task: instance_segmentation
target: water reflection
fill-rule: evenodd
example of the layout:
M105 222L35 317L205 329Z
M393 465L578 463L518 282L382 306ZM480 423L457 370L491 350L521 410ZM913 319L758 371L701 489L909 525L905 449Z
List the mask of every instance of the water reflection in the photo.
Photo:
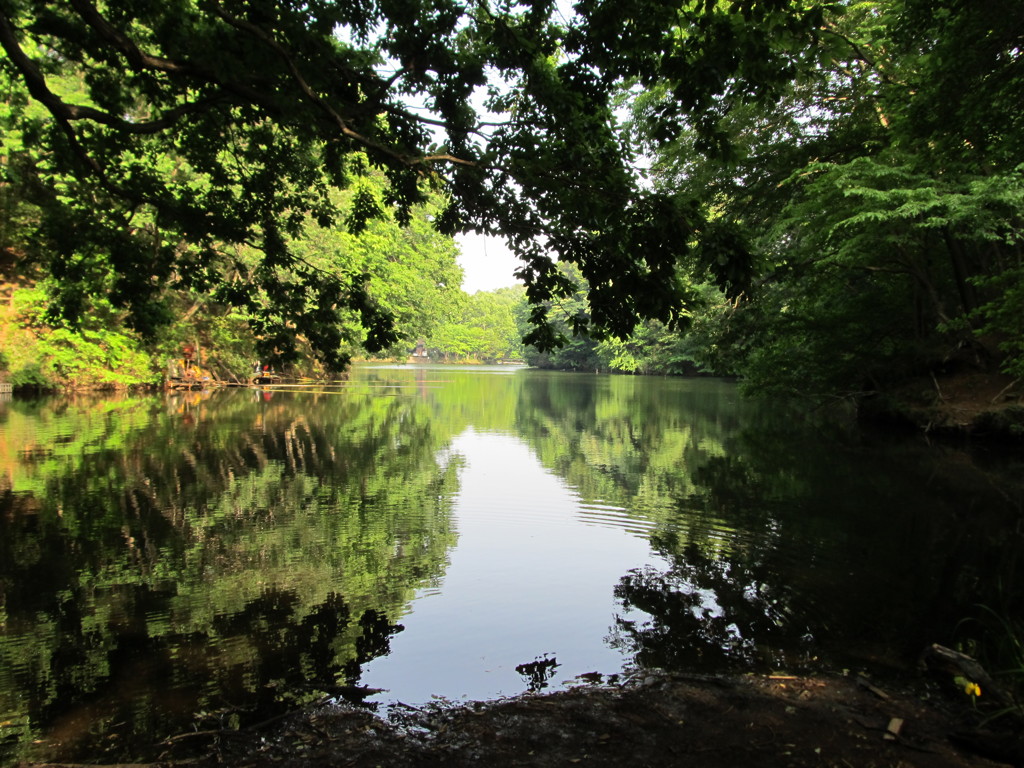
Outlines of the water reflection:
M616 610L612 588L624 572L637 565L664 561L652 555L647 539L611 524L596 525L580 520L581 498L563 479L541 465L525 443L515 435L472 428L455 437L449 450L461 458L460 486L452 505L459 538L439 589L422 595L400 619L406 630L393 638L393 653L367 664L363 678L371 687L386 689L375 701L425 702L433 697L479 699L515 694L544 682L549 689L557 688L563 679L592 671L617 672L625 661L621 653L604 641ZM538 659L556 657L560 666L525 668L550 673L543 681L517 669Z
M1024 613L1018 563L1024 495L1020 460L870 435L844 421L738 398L732 385L714 381L554 374L535 371L365 367L334 387L177 393L171 396L6 402L0 416L0 759L140 758L151 745L192 725L237 726L327 694L367 697L367 687L388 689L372 701L497 696L613 673L631 664L693 669L904 663L927 642L949 642L980 601L1008 616Z
M909 437L871 434L840 415L810 412L779 403L739 402L718 382L610 377L596 380L586 397L571 399L557 378L541 379L526 392L527 432L536 455L579 490L588 508L620 508L647 527L651 548L669 564L631 568L614 587L619 606L648 614L640 620L618 618L609 640L644 664L677 668L795 667L825 660L837 665L906 666L927 643L962 640L965 619L977 613L977 604L998 605L1001 616L1018 616L1024 609L1019 567L1024 480L1020 455L970 452Z
M612 642L629 651L641 665L649 667L711 671L727 668L760 669L796 669L814 660L813 633L807 617L795 611L785 585L761 581L755 574L727 558L707 557L694 543L676 557L672 567L664 571L649 567L629 572L615 588L615 594L624 607L636 607L650 616L646 622L619 618L612 634Z
M555 657L541 656L531 662L527 662L516 666L516 672L522 676L527 686L527 690L533 693L539 692L548 687L559 666Z
M302 393L268 400L261 393L221 392L167 397L8 405L0 451L6 486L0 511L0 713L6 746L15 757L37 740L36 754L52 748L79 754L135 755L158 738L190 726L193 717L228 717L237 724L357 683L364 663L387 650L399 615L416 589L439 581L455 539L449 512L459 466L440 451L446 439L421 401L353 393L344 398Z

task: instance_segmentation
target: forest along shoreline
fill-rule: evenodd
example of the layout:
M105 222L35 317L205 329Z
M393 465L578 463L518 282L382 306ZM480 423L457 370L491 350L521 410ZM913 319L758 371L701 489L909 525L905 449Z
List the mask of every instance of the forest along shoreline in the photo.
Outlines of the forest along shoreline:
M453 705L443 701L421 706L395 704L386 717L361 707L333 700L241 730L186 732L165 740L149 766L354 766L538 766L672 766L794 768L829 766L976 767L1023 764L1019 718L1005 717L981 727L993 710L964 692L945 668L901 682L876 682L857 674L798 676L785 674L720 676L642 672L614 685L596 682L549 694L526 693L509 699Z

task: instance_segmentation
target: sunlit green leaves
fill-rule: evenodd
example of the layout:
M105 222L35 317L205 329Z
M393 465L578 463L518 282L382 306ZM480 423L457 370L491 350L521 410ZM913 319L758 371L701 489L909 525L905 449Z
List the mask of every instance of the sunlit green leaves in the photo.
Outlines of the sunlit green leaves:
M252 309L243 292L216 283L239 271L230 254L239 246L259 246L269 267L292 267L279 235L295 238L309 216L325 229L344 221L356 233L384 214L405 226L432 190L443 189L451 201L437 218L439 230L502 233L523 262L521 277L534 304L560 300L572 292L554 268L556 259L576 264L589 284L591 307L574 321L578 330L625 336L644 318L674 324L686 297L675 274L677 260L701 234L701 215L687 195L652 191L643 185L617 128L617 88L668 80L671 98L662 105L660 137L695 128L702 150L725 158L733 137L720 125L734 105L773 99L792 76L822 18L816 5L799 2L585 2L567 16L553 3L465 7L451 2L225 4L108 2L101 7L23 0L6 5L8 75L20 99L28 91L49 110L34 176L40 188L60 191L39 205L41 239L56 274L78 248L111 258L111 269L122 276L110 296L148 334L157 320L145 313L159 286L173 279ZM349 311L363 316L373 347L386 343L392 311L372 311L353 281L336 282L340 311L301 319L310 309L269 270L251 269L254 291L279 304L259 311L283 360L303 337L333 367L344 358L329 347L347 333L327 331L325 324L345 325ZM382 173L387 185L372 194L362 188L340 209L332 196L368 169ZM560 339L543 310L534 313L533 343L548 347ZM746 257L719 249L724 259L736 261L719 279L737 284ZM157 230L136 242L136 217L155 221ZM65 317L72 318L84 308L69 291ZM487 89L493 114L478 114L477 103ZM84 234L73 245L59 237L69 226ZM295 290L314 289L312 280L292 283ZM201 281L181 275L195 269Z
M451 313L426 338L427 348L432 357L448 362L470 361L492 363L522 359L523 351L521 340L522 330L517 323L517 314L525 303L525 295L521 288L517 287L489 292L479 291L462 299L457 305L452 307Z
M791 35L790 75L776 80L775 102L728 99L716 120L733 154L709 158L704 124L680 122L675 79L665 78L635 100L632 126L644 151L655 153L652 175L657 188L689 191L706 219L690 253L733 298L742 298L698 318L693 330L706 341L705 364L743 374L751 387L850 395L885 388L901 378L938 371L961 350L978 365L1015 365L1004 353L1018 348L1019 329L1009 319L1018 303L1002 271L1014 268L1020 235L1019 158L1009 162L1004 150L1023 135L1014 126L1019 111L1006 109L1005 94L1022 89L1013 58L995 52L1019 42L1019 32L996 31L988 7L941 8L910 0L823 6L813 47L805 48ZM993 107L965 113L940 107L939 82L994 98ZM783 23L766 4L764 24ZM981 324L987 334L973 337L970 328ZM709 19L722 30L730 21ZM731 40L742 46L743 29Z

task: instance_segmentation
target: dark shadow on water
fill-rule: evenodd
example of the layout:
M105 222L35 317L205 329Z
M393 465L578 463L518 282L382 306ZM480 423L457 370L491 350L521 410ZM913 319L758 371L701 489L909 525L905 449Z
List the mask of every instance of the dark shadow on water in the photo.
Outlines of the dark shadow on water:
M92 646L91 653L100 653L112 673L87 693L68 685L61 689L62 695L39 711L39 718L51 724L47 734L51 749L65 760L155 760L168 748L155 737L170 738L180 750L183 738L195 742L196 749L206 746L200 733L190 739L190 732L238 730L325 697L342 698L359 703L368 693L358 685L361 665L390 651L390 638L403 628L372 608L352 622L350 607L340 595L333 594L304 615L296 594L282 590L268 590L238 613L218 619L208 631L154 638L125 629L107 651ZM64 678L82 663L89 644L81 638L53 656L54 674ZM350 658L344 648L354 645L355 653ZM101 732L94 727L95 723L109 723ZM234 648L238 658L228 660Z
M674 560L672 567L665 571L649 568L635 570L623 577L613 593L625 609L639 608L650 616L645 620L618 619L612 634L612 643L630 651L637 663L647 667L678 670L767 669L799 666L813 658L813 640L810 628L790 604L794 596L785 589L758 579L744 564L705 556L695 544L690 544Z

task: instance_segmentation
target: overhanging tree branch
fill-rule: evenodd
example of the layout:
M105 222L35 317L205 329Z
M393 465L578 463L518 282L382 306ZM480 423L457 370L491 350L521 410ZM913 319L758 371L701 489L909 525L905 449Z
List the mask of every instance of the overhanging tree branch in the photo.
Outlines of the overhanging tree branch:
M449 154L428 155L417 157L406 155L382 144L356 131L346 119L313 89L301 73L294 59L282 45L264 30L252 23L232 16L221 5L214 5L217 15L228 24L252 35L272 49L286 65L292 78L308 101L329 117L345 137L366 148L382 154L403 165L413 167L436 161L441 161L470 166L477 165L474 161L455 157Z
M87 153L81 145L75 132L70 124L70 120L79 119L82 113L91 109L87 107L73 107L66 104L50 90L41 71L34 61L23 51L17 39L13 25L5 13L0 13L0 44L20 72L31 95L42 103L57 121L75 153L91 172L102 178L103 170L98 161Z

